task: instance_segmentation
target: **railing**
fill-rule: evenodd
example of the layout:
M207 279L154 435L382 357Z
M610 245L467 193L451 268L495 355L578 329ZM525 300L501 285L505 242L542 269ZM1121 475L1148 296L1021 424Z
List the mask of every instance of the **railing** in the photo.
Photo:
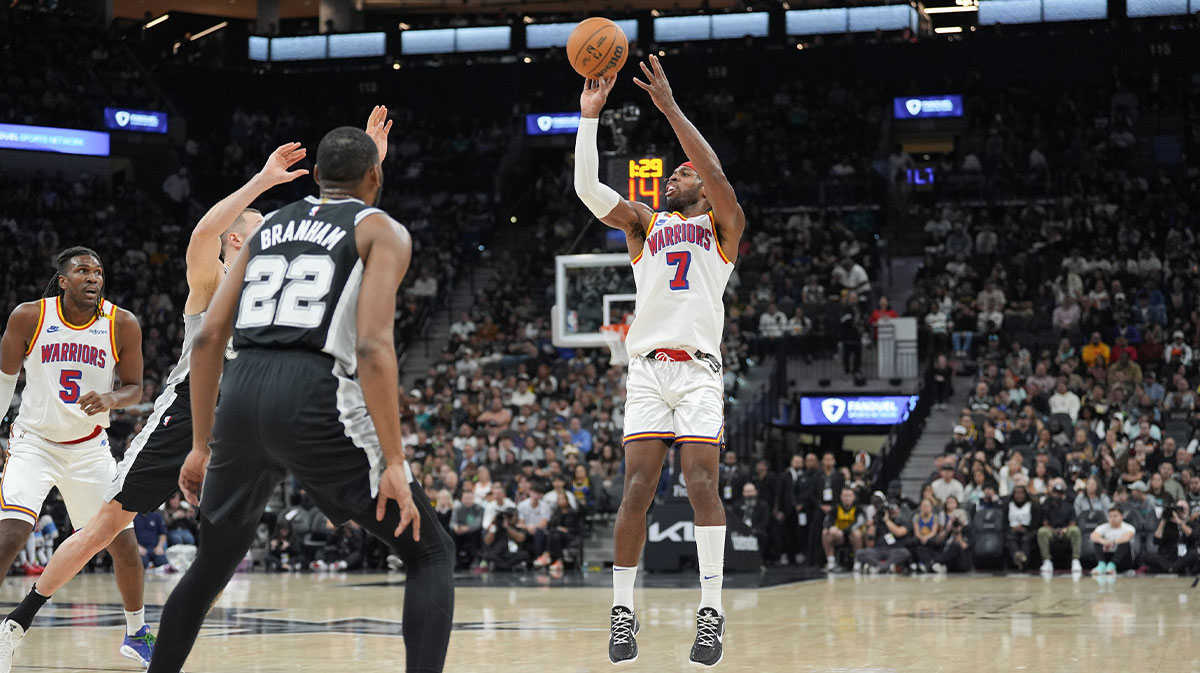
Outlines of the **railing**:
M932 395L925 394L932 384L933 376L932 359L927 364L917 392L918 398L917 404L905 421L895 424L889 433L882 449L880 460L875 461L872 466L873 481L876 487L882 489L893 480L898 479L922 434L933 403Z

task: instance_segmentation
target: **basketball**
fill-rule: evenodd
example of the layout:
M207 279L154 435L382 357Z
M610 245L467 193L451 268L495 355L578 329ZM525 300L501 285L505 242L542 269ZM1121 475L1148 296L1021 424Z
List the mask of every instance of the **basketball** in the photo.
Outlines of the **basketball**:
M570 35L567 42L567 51L569 62L576 72L588 79L600 79L619 71L625 63L628 53L628 39L619 26L610 19L599 17L593 17L580 22Z

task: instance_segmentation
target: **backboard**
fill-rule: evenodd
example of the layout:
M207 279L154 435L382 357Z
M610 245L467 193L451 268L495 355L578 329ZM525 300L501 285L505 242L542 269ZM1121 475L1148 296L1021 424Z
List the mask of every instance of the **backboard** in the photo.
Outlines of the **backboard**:
M555 304L552 309L552 339L555 346L599 348L607 345L599 326L630 321L635 311L636 289L628 253L604 254L559 255L555 259Z

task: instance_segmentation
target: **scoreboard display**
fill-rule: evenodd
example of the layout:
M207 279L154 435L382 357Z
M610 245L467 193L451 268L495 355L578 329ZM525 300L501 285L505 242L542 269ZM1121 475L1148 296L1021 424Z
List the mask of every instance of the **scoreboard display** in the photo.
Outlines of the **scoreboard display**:
M607 180L609 185L625 198L647 204L657 212L665 208L665 198L664 191L667 179L673 169L664 156L634 156L614 157L607 162Z

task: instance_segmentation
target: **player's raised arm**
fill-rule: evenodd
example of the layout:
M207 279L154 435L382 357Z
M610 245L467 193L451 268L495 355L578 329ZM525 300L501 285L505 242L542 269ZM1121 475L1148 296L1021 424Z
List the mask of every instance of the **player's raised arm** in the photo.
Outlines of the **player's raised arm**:
M652 65L640 64L647 81L634 78L635 84L649 92L655 105L666 116L686 154L704 183L704 194L712 207L723 245L728 252L736 253L737 244L745 228L745 215L714 151L697 129L687 118L676 103L668 80L656 55L651 54L649 58Z
M280 146L268 158L263 168L243 186L211 207L198 223L192 233L186 251L187 278L190 288L215 287L223 275L220 260L222 249L222 236L236 221L239 216L262 194L274 186L291 181L309 173L307 169L288 170L296 163L306 157L306 151L297 141Z
M117 361L115 372L122 386L114 391L101 393L96 391L90 391L79 398L78 405L85 414L92 415L116 408L124 408L140 403L143 396L143 370L142 333L138 320L130 311L117 308L115 318Z
M577 195L593 214L606 225L626 232L627 236L641 240L653 214L649 206L624 199L616 192L599 181L599 160L597 140L600 113L617 77L613 76L602 80L586 80L580 99L581 105L581 118L576 142L574 184Z

